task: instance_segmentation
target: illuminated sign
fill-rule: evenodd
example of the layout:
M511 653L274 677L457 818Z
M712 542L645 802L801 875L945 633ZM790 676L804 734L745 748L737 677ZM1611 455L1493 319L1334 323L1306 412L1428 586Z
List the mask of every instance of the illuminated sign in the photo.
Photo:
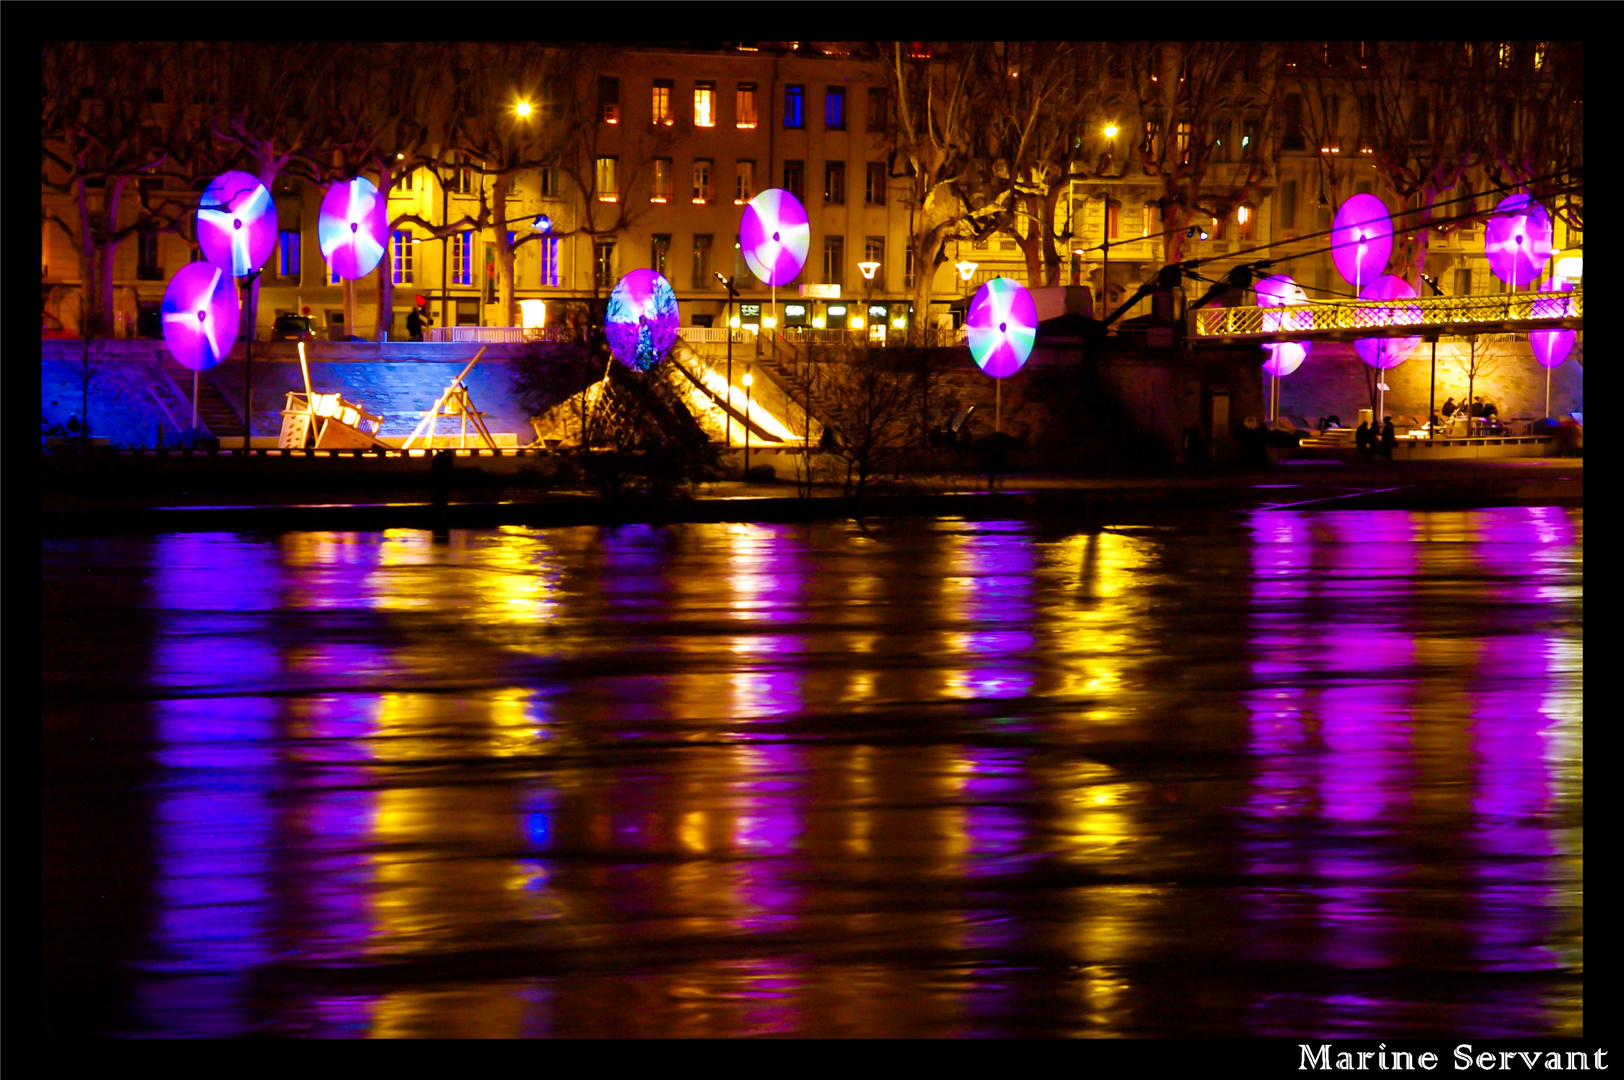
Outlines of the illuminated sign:
M804 297L827 299L840 299L840 285L828 284L813 284L799 286L800 295Z
M827 312L832 316L844 316L847 310L845 305L830 305Z

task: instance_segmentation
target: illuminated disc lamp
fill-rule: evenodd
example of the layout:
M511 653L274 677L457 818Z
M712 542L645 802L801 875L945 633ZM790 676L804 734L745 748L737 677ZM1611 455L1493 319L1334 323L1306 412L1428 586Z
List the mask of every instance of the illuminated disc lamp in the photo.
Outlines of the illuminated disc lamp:
M1257 282L1254 288L1257 306L1270 309L1307 304L1307 296L1289 275L1272 275ZM1310 348L1310 341L1269 343L1262 347L1271 354L1262 366L1267 374L1275 376L1289 375L1301 365ZM1267 331L1292 330L1310 326L1308 313L1269 311L1262 315L1262 330Z
M1364 338L1354 341L1355 350L1367 365L1383 370L1391 369L1404 361L1421 341L1420 335L1406 337ZM1417 298L1414 289L1402 278L1385 274L1365 286L1360 295L1364 300L1403 300ZM1388 308L1375 310L1390 324L1418 323L1422 321L1421 308L1415 305L1395 305Z
M1485 226L1484 249L1492 273L1518 290L1539 279L1552 253L1552 223L1545 207L1535 202L1525 193L1503 199Z
M332 185L324 196L319 212L317 225L319 249L335 274L342 279L354 280L363 277L376 267L384 254L388 230L387 206L376 187L363 176Z
M975 362L989 377L1002 378L1013 374L1023 366L1031 352L1035 340L1037 319L1034 300L1027 289L1009 278L996 277L982 285L971 301L966 316L967 342Z
M1331 236L1335 266L1344 279L1361 290L1385 272L1392 248L1392 225L1388 208L1379 198L1370 194L1358 194L1344 202L1335 215Z
M805 264L810 244L810 224L805 209L794 195L782 189L772 188L759 193L745 207L740 222L739 245L746 263L754 276L764 284L771 286L787 285L798 275Z
M236 338L239 323L240 309L234 280L224 269L209 262L196 262L184 266L169 283L160 308L161 324L166 345L179 363L193 371L207 370L222 362Z
M233 171L216 176L204 190L199 201L197 232L199 247L207 261L235 278L249 275L262 266L274 250L277 236L277 215L270 192L257 178L245 172Z
M649 268L630 271L617 283L608 300L604 327L611 351L615 358L634 370L646 372L658 365L669 353L677 340L679 320L678 303L671 285L663 276Z

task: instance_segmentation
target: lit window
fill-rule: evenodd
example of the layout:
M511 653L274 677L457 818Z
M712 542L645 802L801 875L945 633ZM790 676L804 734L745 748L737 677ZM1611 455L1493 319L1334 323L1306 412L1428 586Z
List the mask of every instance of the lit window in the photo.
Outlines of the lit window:
M674 121L672 105L673 81L668 79L656 79L653 86L652 99L652 123L659 125L671 125Z
M559 272L559 239L555 237L545 237L539 241L540 282L542 286L558 286L560 281Z
M714 83L697 83L694 92L694 123L696 127L715 127L715 100Z
M668 203L674 194L673 181L673 163L671 158L655 158L653 162L653 173L651 197L651 202L658 203Z
M472 264L473 234L472 230L466 230L452 235L452 246L450 255L452 279L452 284L466 286L472 284Z
M414 262L415 240L409 231L394 231L392 235L392 276L394 284L414 284Z
M1117 239L1119 235L1119 224L1121 204L1117 201L1108 199L1106 203L1106 235L1108 239Z
M788 128L804 128L804 86L798 85L790 85L785 87L784 120L783 127Z
M826 87L825 108L825 128L829 130L845 130L845 89L841 87Z
M739 83L736 93L736 127L740 129L755 129L757 125L756 89L755 83Z
M598 157L595 163L595 183L597 202L618 202L617 171L617 160L614 156Z
M607 124L618 124L620 116L619 95L619 78L614 76L599 76L599 98L600 120Z
M279 276L286 278L296 278L300 276L301 260L301 236L297 230L285 230L278 233Z
M711 200L714 196L712 184L712 161L707 159L696 159L694 163L693 180L693 192L692 201L696 204L704 204Z
M735 205L745 205L754 195L753 184L754 160L739 160L737 166Z

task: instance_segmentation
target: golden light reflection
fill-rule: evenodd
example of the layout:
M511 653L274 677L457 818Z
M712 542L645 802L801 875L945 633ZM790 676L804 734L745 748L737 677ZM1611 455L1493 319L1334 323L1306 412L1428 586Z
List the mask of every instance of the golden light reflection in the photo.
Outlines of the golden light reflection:
M1125 688L1141 683L1135 669L1152 656L1153 590L1166 580L1156 567L1161 540L1153 530L1110 531L1073 536L1044 548L1038 573L1043 583L1040 626L1047 631L1046 654L1050 661L1053 694L1081 699L1084 704L1082 718L1089 723L1122 723L1133 717L1122 697Z
M513 1038L524 1034L525 1002L521 985L516 983L491 983L452 990L402 990L383 995L374 1005L370 1036L377 1038Z

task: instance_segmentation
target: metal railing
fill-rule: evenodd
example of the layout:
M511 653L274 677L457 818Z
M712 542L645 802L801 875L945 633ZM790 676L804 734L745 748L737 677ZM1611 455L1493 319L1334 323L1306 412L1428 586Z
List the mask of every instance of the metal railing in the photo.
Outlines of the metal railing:
M709 327L685 326L679 328L678 333L681 338L691 344L724 344L728 341L729 331L724 327ZM732 340L736 343L754 344L756 335L755 330L746 326L732 330Z
M1583 318L1583 286L1577 286L1569 292L1522 293L1373 300L1317 302L1281 307L1238 307L1200 310L1190 313L1189 334L1195 337L1268 337L1287 333L1309 335L1351 330L1403 327L1448 327L1462 324L1555 323Z
M487 343L569 342L576 339L575 332L566 327L548 327L536 328L485 326L461 326L457 327L430 328L425 333L425 340L431 342L466 343Z

